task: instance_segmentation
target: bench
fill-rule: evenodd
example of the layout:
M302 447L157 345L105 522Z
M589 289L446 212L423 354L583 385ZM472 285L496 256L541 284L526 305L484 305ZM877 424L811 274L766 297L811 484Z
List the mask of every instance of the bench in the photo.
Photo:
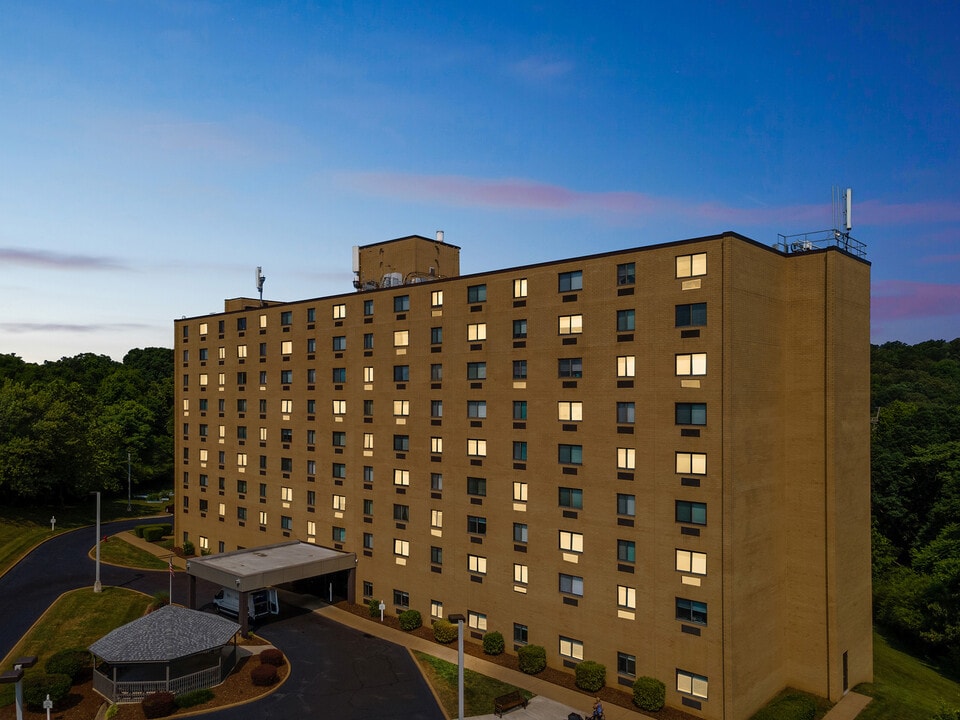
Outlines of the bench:
M527 708L527 700L519 690L499 696L495 698L495 713L498 717L502 717L503 712L510 710L517 707Z

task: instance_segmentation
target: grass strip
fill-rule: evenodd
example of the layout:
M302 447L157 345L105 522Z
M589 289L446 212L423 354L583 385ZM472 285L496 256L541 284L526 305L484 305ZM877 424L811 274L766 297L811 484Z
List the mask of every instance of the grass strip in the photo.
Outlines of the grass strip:
M101 561L104 562L127 567L151 570L166 570L168 566L166 561L122 539L122 536L113 536L106 542L101 542Z
M534 695L523 689L467 669L464 672L464 717L489 714L494 713L494 701L496 697L517 690L529 699ZM417 651L412 651L421 667L425 677L434 690L445 712L448 717L457 717L458 709L458 666L430 655Z

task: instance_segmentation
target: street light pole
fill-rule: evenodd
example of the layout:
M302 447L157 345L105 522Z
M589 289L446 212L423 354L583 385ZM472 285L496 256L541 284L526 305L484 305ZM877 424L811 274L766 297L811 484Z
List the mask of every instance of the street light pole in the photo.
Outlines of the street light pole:
M93 589L94 593L101 593L102 587L100 577L100 561L101 555L100 551L101 533L101 495L100 491L95 491L96 499L96 573L94 587Z
M458 720L464 720L464 639L463 634L465 617L461 614L450 614L448 617L449 622L456 622L458 626Z
M128 449L127 455L128 463L128 502L127 511L128 513L132 511L131 480L131 453Z

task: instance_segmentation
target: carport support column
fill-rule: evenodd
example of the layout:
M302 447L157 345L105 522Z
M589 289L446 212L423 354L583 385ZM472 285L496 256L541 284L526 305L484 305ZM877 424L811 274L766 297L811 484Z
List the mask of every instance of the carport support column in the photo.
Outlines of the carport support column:
M347 592L347 601L351 604L356 604L356 567L348 569Z
M249 637L249 609L248 592L245 590L240 590L238 594L238 616L240 624L240 630L241 636L245 638Z

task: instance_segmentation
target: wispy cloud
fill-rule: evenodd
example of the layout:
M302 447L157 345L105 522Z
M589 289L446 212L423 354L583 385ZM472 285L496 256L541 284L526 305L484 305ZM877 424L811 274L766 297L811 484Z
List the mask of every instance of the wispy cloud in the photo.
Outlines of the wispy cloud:
M137 323L77 324L51 323L26 323L0 323L0 332L5 332L13 334L49 333L92 334L106 332L124 332L153 327L149 325Z
M669 215L740 226L803 223L826 229L831 225L831 209L828 204L743 207L717 202L699 202L681 197L667 197L632 191L586 191L520 178L477 178L454 175L427 175L381 172L351 174L346 180L362 191L409 201L439 203L454 206L518 209L598 216L615 214L627 219ZM886 204L877 200L868 200L854 205L853 224L870 226L930 222L960 222L960 201L935 201L918 203Z
M509 72L527 82L539 82L550 81L568 74L574 69L574 64L570 61L539 56L531 56L508 65Z
M58 270L108 270L125 269L125 265L114 258L93 256L89 255L66 254L49 251L12 247L0 247L0 262L7 264Z
M873 319L881 321L890 320L960 315L960 285L938 284L899 280L888 280L873 283L871 308Z

